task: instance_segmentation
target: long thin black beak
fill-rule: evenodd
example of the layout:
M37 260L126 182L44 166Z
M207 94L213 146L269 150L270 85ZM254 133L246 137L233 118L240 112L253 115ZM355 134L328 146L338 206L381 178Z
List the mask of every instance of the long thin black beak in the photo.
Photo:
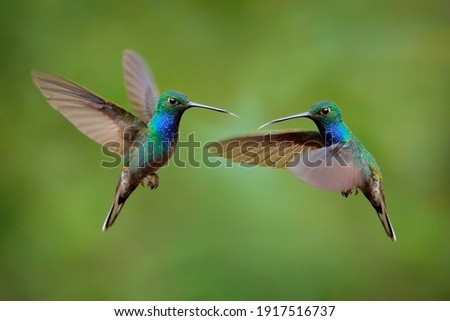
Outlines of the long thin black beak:
M297 114L280 118L270 121L264 124L257 129L260 129L271 124L280 122L296 118L306 117L310 119L311 115L309 112L305 112L303 113Z
M237 115L226 110L219 108L206 105L193 102L189 102L187 105L188 108L194 107L208 109L219 112L228 114L235 117L240 118Z

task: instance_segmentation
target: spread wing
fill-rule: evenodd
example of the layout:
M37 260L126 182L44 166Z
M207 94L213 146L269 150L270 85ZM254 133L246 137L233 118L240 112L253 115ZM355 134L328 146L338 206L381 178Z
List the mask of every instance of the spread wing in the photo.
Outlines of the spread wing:
M320 148L323 144L323 139L319 132L311 131L287 131L279 132L274 131L266 133L244 136L232 138L225 140L208 144L209 151L238 163L245 165L255 165L279 168L287 167L288 162L293 158L296 153L300 153L307 149L315 149Z
M273 132L232 138L218 142L208 144L209 151L236 162L246 165L255 165L279 168L289 168L297 177L314 186L321 188L342 191L346 191L362 184L363 173L357 145L352 141L333 145L328 147L324 147L323 136L317 131L284 131L282 132Z
M140 117L146 123L150 120L154 113L159 96L159 92L149 68L144 59L138 54L130 50L125 50L123 57L123 64L125 79L125 84L127 89L128 95Z
M32 76L34 82L44 96L52 107L57 110L83 133L98 143L103 145L108 143L109 149L117 152L123 155L123 151L127 150L129 143L135 139L137 134L146 128L146 124L124 109L105 99L74 83L54 75L40 72L33 72Z
M345 191L362 186L363 180L363 165L357 144L354 141L350 140L319 149L309 150L295 157L290 164L289 168L297 177L314 186L325 189L340 191Z

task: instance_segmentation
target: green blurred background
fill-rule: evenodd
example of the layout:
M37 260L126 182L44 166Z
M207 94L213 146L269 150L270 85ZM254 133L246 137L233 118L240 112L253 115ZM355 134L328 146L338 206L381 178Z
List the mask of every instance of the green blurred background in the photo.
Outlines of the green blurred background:
M447 1L216 1L36 1L0 1L1 184L0 247L0 299L7 300L450 300L449 173L449 114L450 13ZM139 187L127 203L116 224L105 234L100 229L111 203L119 170L99 168L103 158L99 145L84 136L48 105L30 79L31 69L62 75L129 109L130 105L124 89L120 55L126 47L138 51L149 61L161 90L176 89L186 93L192 100L229 109L241 116L241 120L211 112L193 109L185 114L180 129L182 138L195 131L196 138L203 142L252 131L270 119L304 111L314 102L328 98L341 105L346 122L376 158L383 171L388 208L399 239L395 244L388 239L370 204L362 195L345 199L338 193L315 189L298 180L287 171L262 168L178 168L173 163L159 171L160 187L154 191ZM270 128L314 128L311 121L299 119ZM202 151L197 149L195 156L200 159Z

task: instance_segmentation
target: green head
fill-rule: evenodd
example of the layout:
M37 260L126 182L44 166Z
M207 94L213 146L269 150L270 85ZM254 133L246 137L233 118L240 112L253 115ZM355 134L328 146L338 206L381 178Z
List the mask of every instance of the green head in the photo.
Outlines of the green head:
M324 137L325 145L328 146L346 139L352 134L343 122L341 112L338 106L334 103L330 101L322 101L313 105L308 112L298 114L273 120L259 127L259 129L267 125L291 119L304 117L309 118L314 121L320 132Z
M162 111L174 113L182 113L186 110L193 107L202 108L208 109L220 112L229 114L237 117L236 115L223 109L218 108L193 102L189 101L186 95L176 91L170 90L163 93L160 97L158 101L156 112L162 112Z
M171 90L164 92L159 98L156 111L179 111L184 110L188 108L189 101L186 95L176 91Z
M303 118L304 117L307 117L313 120L316 124L321 123L327 124L338 123L342 122L342 115L340 110L338 106L334 102L328 101L322 101L313 105Z
M328 125L337 124L342 122L342 115L340 110L338 106L334 102L328 101L321 101L311 106L310 111L285 117L273 120L259 127L260 129L270 124L285 121L291 119L304 117L309 118L314 121L319 128L327 127Z

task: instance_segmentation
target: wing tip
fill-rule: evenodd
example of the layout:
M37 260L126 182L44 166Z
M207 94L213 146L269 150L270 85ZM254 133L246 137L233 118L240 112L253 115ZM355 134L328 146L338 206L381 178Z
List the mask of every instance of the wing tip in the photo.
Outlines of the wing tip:
M51 73L44 72L42 71L32 70L31 73L32 79L35 84L41 91L43 90L47 91L50 89L46 88L42 88L50 84L51 85L60 86L63 84L67 84L73 86L78 87L84 90L88 90L73 82Z
M143 64L148 70L148 66L144 59L140 54L133 50L129 49L125 49L123 52L122 57L124 65L127 61L131 62L137 63L136 62Z
M125 49L122 54L122 58L124 65L125 63L134 53L135 52L129 49Z
M46 79L49 75L50 74L41 71L35 70L31 70L31 76L33 81L37 87L40 87L41 83L41 82L45 81L45 77Z
M38 75L42 73L41 71L35 70L31 70L31 74L32 78L34 78L38 76Z
M123 54L124 56L130 54L136 54L136 52L134 50L126 48L126 49L123 50Z

